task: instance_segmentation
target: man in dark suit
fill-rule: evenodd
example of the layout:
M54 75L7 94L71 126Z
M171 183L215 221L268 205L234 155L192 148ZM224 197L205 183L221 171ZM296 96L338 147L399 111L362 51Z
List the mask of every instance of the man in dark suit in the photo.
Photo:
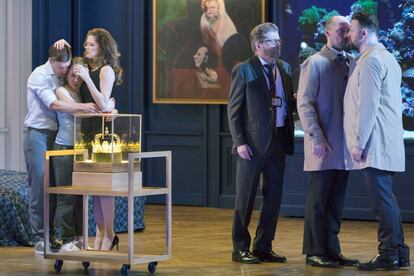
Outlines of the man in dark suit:
M295 104L292 94L291 72L289 64L279 59L281 44L277 26L272 23L264 23L257 26L251 31L250 38L252 49L255 55L249 59L235 66L232 72L232 83L228 105L228 115L230 130L233 141L233 152L237 154L236 191L236 197L232 236L233 242L232 260L243 263L257 263L262 261L279 262L286 262L286 258L275 253L272 249L272 242L274 238L281 201L285 163L285 154L293 154L294 127L292 113ZM263 177L262 190L263 198L260 211L260 217L257 228L252 253L249 251L251 239L248 229L261 173Z

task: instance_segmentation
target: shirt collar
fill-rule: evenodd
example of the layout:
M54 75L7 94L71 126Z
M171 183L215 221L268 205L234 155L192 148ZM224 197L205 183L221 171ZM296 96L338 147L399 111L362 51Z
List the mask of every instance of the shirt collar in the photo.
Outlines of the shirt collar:
M344 58L349 58L349 57L345 51L343 50L344 51L340 51L331 47L327 45L326 45L328 49L329 49L333 52L334 52L336 56L342 56Z
M376 49L378 50L385 49L385 48L382 43L378 42L378 43L371 44L366 46L363 51L358 53L359 54L355 57L355 61L357 61L361 59L362 57L366 55L373 50Z
M370 44L365 46L364 50L361 52L360 53L360 54L364 54L365 53L373 50L374 49L381 49L385 47L379 42L376 43Z
M327 45L326 45L329 49L333 51L336 55L340 54L344 55L344 51L338 51L338 50L331 47Z
M263 66L269 64L276 64L276 63L275 59L273 63L268 63L266 60L262 59L259 55L258 57L260 61Z
M45 67L47 71L47 74L52 75L54 76L55 74L51 65L51 63L49 59L45 64Z

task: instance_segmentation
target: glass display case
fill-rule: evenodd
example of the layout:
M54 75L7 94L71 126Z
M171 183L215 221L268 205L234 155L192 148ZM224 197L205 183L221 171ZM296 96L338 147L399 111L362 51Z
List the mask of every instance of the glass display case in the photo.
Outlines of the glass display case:
M114 169L127 171L128 153L141 151L141 115L135 114L118 114L114 115L104 114L98 114L94 115L88 114L76 114L74 120L74 147L75 151L74 166L74 171L95 171L107 172L109 168L112 173Z
M135 114L75 114L74 119L74 163L72 177L73 186L92 186L105 189L126 189L128 182L128 153L141 153L141 115ZM135 177L134 186L140 188L142 175L140 171L140 164L139 159L133 161L133 169Z

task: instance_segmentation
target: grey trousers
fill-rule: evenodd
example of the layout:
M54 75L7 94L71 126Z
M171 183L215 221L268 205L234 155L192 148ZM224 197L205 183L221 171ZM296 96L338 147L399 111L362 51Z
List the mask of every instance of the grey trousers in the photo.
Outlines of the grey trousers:
M28 175L28 183L30 187L29 196L29 213L32 230L34 236L35 242L44 240L44 220L43 216L44 204L44 156L46 151L52 149L56 134L56 131L29 128L24 139L24 149L25 159ZM54 217L54 212L56 204L56 197L52 194L50 197L50 218L55 218ZM53 170L51 169L50 185L53 186L54 184ZM54 220L50 219L50 227L52 234L54 230Z

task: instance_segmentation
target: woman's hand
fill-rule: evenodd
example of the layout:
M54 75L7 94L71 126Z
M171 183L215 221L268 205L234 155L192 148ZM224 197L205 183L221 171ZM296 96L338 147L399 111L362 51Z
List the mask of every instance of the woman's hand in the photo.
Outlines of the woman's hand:
M117 109L113 109L110 113L107 113L113 116L106 116L105 121L107 122L111 122L111 121L116 119L118 117L115 115L119 114L118 110Z
M75 64L74 67L74 71L76 75L80 77L86 82L90 80L90 77L88 68L80 64Z
M54 47L59 50L62 50L63 49L65 45L70 48L71 48L70 44L65 40L63 39L61 39L59 40L54 43Z
M113 98L109 98L111 99L108 99L106 104L104 108L101 111L105 113L110 113L114 110L115 106L115 99Z

